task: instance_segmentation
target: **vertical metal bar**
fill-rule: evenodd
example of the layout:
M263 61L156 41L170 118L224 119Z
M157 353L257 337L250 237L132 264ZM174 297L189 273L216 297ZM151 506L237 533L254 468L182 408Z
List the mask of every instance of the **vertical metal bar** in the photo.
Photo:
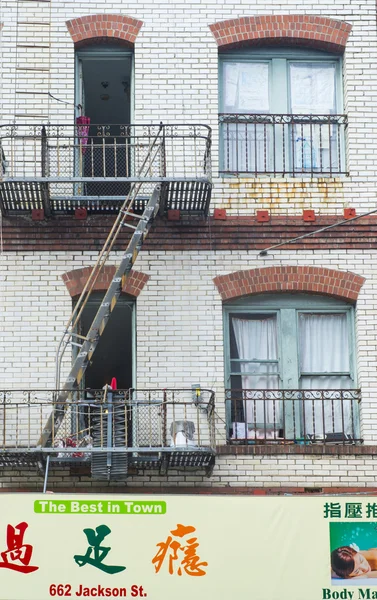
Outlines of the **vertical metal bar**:
M175 156L173 139L173 131L171 128L171 159L170 163L174 169L175 161ZM165 176L169 176L167 174L167 172Z
M194 146L193 150L194 154L194 165L195 175L196 179L199 176L197 162L197 152L200 152L200 147L199 149L200 143L200 139L195 126L194 125L193 138Z
M314 159L313 150L313 122L311 116L310 118L309 124L310 134L310 150L311 170L311 175L313 178L314 168L314 162L313 157Z
M17 403L16 418L16 426L15 424L16 430L16 448L18 448L19 442L19 407L19 403Z
M43 489L43 493L46 493L47 489L47 485L49 470L50 458L50 454L47 455L46 464L45 473Z
M114 140L114 176L117 177L117 139L115 135Z
M94 141L92 136L91 139L91 176L94 177Z
M183 176L186 177L186 158L187 160L186 153L186 138L183 132L182 137L182 145L183 163ZM179 137L178 138L179 140Z
M247 436L247 432L248 412L248 407L246 397L246 392L244 391L242 391L242 403L243 407L244 427L244 436L242 437L246 438Z
M6 446L6 420L7 416L6 403L7 392L5 390L3 398L3 446L4 450Z
M239 153L240 155L239 148L240 141L239 136L239 118L237 114L237 116L235 126L235 138L236 142L235 149L235 159L236 173L239 174Z
M129 153L131 150L130 142L128 137L129 133L129 129L127 128L125 132L125 163L126 173L126 177L130 177L129 166Z
M322 137L322 124L320 121L319 126L319 140L320 164L320 172L323 173L323 156Z
M307 423L306 416L306 399L307 401L306 391L302 391L300 395L301 397L302 404L303 424L303 435L305 441L306 435L306 421ZM314 432L314 427L313 429L313 434Z
M113 447L113 394L110 390L107 395L107 447L108 449ZM107 455L107 459L106 463L109 470L112 464L112 453L108 451Z
M128 397L126 393L125 394L124 403L123 407L124 411L124 415L125 431L124 438L125 436L124 444L127 448L128 444Z
M78 403L77 400L72 403L73 410L74 409L75 410L75 414L74 417L76 422L75 424L76 436L77 444L78 446L79 439L80 425L80 421L79 416L80 406L79 401Z
M332 158L331 131L331 117L329 114L328 119L328 133L329 153L329 166L330 174L332 177Z
M201 438L200 419L200 407L201 399L199 396L198 403L196 408L196 412L197 432L198 432L197 439L198 437L197 442L198 446L201 446Z
M264 441L266 441L267 437L267 407L266 390L264 390L263 393L263 414L264 434Z
M10 142L11 142L10 147L10 153L11 159L10 157L11 163L10 176L12 177L16 176L15 161L15 137L11 137Z
M168 445L167 438L167 405L166 394L166 390L164 390L163 393L163 442L163 446L167 446Z
M249 123L245 122L245 149L246 153L245 160L245 169L248 174L249 171L249 161L248 142L248 124Z
M30 449L31 441L31 415L30 413L31 409L30 398L28 398L28 414L27 418L28 424L28 435L27 433L28 440L27 445L28 449Z
M58 126L57 128L57 147L56 145L57 151L57 176L60 176L60 130ZM80 151L80 159L82 154ZM80 174L81 172L81 167L80 169Z
M172 393L172 422L173 426L171 432L174 437L173 440L174 447L176 444L176 425L175 406L175 401L174 390Z
M36 135L33 139L34 156L33 158L34 172L34 176L37 176L37 137ZM43 132L44 126L42 128L42 135L43 137Z
M295 176L295 150L294 137L295 133L293 120L291 119L290 125L291 133L291 144L292 164L292 175Z
M255 170L254 168L255 173L255 177L257 177L258 173L258 158L257 139L257 124L255 120L254 122L254 157L255 165L254 163Z
M103 131L102 144L102 153L103 171L103 177L106 177L106 155L105 140L104 133Z
M52 424L51 439L51 443L53 447L55 440L55 414L54 416L55 410L55 405L53 402L52 407Z
M267 171L267 144L266 127L266 123L264 123L263 125L263 129L264 147L264 173L268 172Z
M186 424L188 424L187 410L187 404L184 400L183 405L183 422ZM186 448L188 445L188 435L187 437L188 432L186 429L185 436ZM184 426L185 428L185 425Z
M275 118L276 117L272 116L272 148L273 158L272 156L273 162L273 174L276 175L276 129ZM283 147L282 152L284 153L284 145L283 143ZM283 153L283 163L284 161L284 155Z
M166 178L166 146L165 131L165 127L161 122L160 126L162 129L162 139L161 150L162 154L161 163L161 175Z
M340 173L343 171L342 166L341 143L341 124L338 119L337 125L333 127L336 127L336 141L337 145L338 163L338 173Z
M101 402L100 409L100 447L103 448L103 405Z
M345 444L346 440L345 422L344 419L344 400L343 391L341 391L340 394L340 401L339 399L341 406L341 414L343 438L343 444Z
M359 432L357 431L356 433L355 414L355 400L352 395L349 400L351 409L351 416L352 438L356 441L359 437Z
M227 156L227 160L226 164L227 166L226 170L229 171L230 165L230 147L229 128L229 124L227 121L226 126L226 133L227 131L226 138L227 142L226 147Z
M148 416L149 436L149 444L150 448L152 445L153 433L152 435L153 429L153 425L152 427L153 419L153 411L155 407L151 401L151 397L148 400Z
M299 415L301 414L303 415L302 426L302 436L305 442L306 438L306 422L305 407L303 411L299 405ZM306 400L305 392L299 392L299 394L301 398L301 402L303 407L305 406L305 398ZM296 403L297 402L293 402L293 406L295 407ZM296 432L294 432L294 436L296 439Z
M26 169L26 160L25 151L27 143L27 138L25 138L22 142L22 155L23 173L24 178L26 174L25 167ZM35 136L35 127L34 129L34 138Z

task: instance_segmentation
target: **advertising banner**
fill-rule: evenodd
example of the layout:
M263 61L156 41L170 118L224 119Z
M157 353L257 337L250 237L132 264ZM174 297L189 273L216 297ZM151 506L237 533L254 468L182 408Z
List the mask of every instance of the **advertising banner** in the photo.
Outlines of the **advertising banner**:
M147 598L151 600L225 600L250 597L255 600L377 600L377 499L362 497L281 497L169 495L41 495L21 494L0 494L0 600L49 600L53 598Z

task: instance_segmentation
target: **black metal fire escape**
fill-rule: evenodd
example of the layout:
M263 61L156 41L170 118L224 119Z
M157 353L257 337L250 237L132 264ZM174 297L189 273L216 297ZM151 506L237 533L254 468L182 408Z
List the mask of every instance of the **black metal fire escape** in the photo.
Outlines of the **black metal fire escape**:
M40 210L46 217L70 213L79 208L85 208L90 213L116 213L115 221L65 329L58 349L56 387L60 388L60 368L64 351L73 345L79 349L70 372L61 391L55 394L52 409L34 449L47 457L47 471L51 457L67 456L67 448L63 453L56 446L57 434L78 391L85 372L155 217L173 208L187 214L207 214L211 195L210 164L210 129L201 125L163 125L155 126L123 126L114 134L114 126L99 126L94 134L74 129L69 136L63 126L32 127L28 133L19 124L1 129L2 178L0 182L0 206L3 214L8 216ZM166 469L169 465L202 467L211 470L214 459L214 429L212 420L209 447L198 448L193 445L167 448L166 430L164 434L164 442L155 446L150 441L148 449L139 447L135 435L131 447L127 445L128 421L138 402L132 391L126 399L113 403L113 392L107 389L99 401L86 403L84 411L91 412L90 447L82 451L91 455L92 476L102 479L120 479L127 475L129 458L139 454L158 454L160 471ZM125 228L131 228L132 235L102 302L86 336L79 336L77 326L87 301L120 233ZM177 421L174 403L171 411L166 400L161 403L150 402L142 404L142 409L155 410L158 405L159 416L169 413L173 421L171 434L174 441L180 434L191 435L186 431L176 433L178 427L190 429L187 419ZM197 412L205 412L207 420L213 419L213 400L203 408L197 396L192 400ZM12 448L5 448L3 453L10 457Z

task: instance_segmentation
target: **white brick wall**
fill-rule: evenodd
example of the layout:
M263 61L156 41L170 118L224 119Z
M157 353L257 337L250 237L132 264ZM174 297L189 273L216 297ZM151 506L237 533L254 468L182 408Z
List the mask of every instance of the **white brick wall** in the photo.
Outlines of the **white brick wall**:
M375 157L377 77L376 5L374 0L359 2L342 0L307 2L229 2L225 0L130 2L99 2L71 0L52 2L51 52L45 52L39 60L51 71L39 83L32 74L16 75L16 56L15 49L17 13L14 0L2 0L0 4L1 46L0 123L13 122L15 113L34 114L52 122L73 122L73 108L47 98L46 88L63 100L74 103L74 47L64 22L75 17L105 12L129 15L144 22L135 46L134 122L202 122L213 126L214 192L212 207L225 207L230 214L253 214L258 208L267 208L276 213L300 214L303 208L314 208L317 213L342 214L344 206L354 206L358 213L375 209L377 170ZM334 180L252 179L235 180L217 178L217 134L218 78L217 45L207 25L221 20L248 15L289 13L326 16L350 22L353 26L344 59L344 109L349 118L347 142L350 176ZM292 251L288 248L265 261L258 259L256 252L186 252L142 253L136 267L151 276L137 302L137 385L141 387L188 387L198 382L217 391L219 417L224 416L222 393L224 382L222 303L212 280L214 276L238 270L273 265L313 265L352 271L366 277L357 308L357 345L358 375L363 397L362 416L363 437L368 442L376 444L377 290L376 251ZM0 306L4 314L0 331L1 357L0 388L53 388L56 344L71 310L71 299L61 279L62 273L92 264L96 255L91 252L76 253L48 252L39 254L25 253L2 255ZM374 457L264 457L219 457L211 480L195 474L170 474L167 479L149 473L129 479L129 486L183 485L188 486L356 486L365 487L374 485ZM24 487L27 476L29 488L41 485L39 478L9 470L2 474L2 487ZM71 480L67 469L57 469L51 479L55 487L67 487ZM74 480L77 487L89 486L90 478ZM220 418L217 424L219 436L223 434L224 426ZM25 13L22 18L38 19L40 15ZM40 43L41 29L30 42Z
M224 417L222 393L224 386L224 369L222 301L212 280L215 276L239 270L278 265L314 265L354 272L367 278L360 293L356 312L358 376L363 398L362 433L365 440L376 443L377 405L375 401L377 358L377 316L375 296L377 285L377 273L374 267L377 252L371 251L325 251L320 252L302 251L285 253L275 251L273 258L259 259L256 252L141 252L136 267L151 277L137 300L137 388L189 388L198 381L203 388L211 388L217 392L219 416ZM37 389L52 388L54 384L56 346L71 311L71 298L60 276L65 272L94 263L95 255L88 252L71 255L60 252L39 257L31 253L3 255L5 281L2 290L2 301L5 318L1 334L4 363L0 376L0 388ZM220 434L224 428L220 421L218 425Z
M357 457L349 456L297 456L222 456L218 457L211 478L207 477L204 472L187 472L172 470L165 476L161 476L155 471L147 471L129 477L126 482L111 482L111 487L122 489L143 488L147 489L171 488L172 492L176 488L250 488L290 488L293 492L298 488L315 488L319 491L324 488L357 488L367 493L368 489L377 487L375 473L376 457L371 455ZM63 489L88 489L108 491L106 482L92 480L89 473L71 475L69 468L52 466L48 480L48 490L57 492ZM7 468L2 471L0 482L0 488L6 489L41 490L43 486L42 474Z
M197 121L212 125L214 132L213 156L214 176L218 170L217 151L218 72L216 43L207 25L217 21L248 15L271 14L296 14L319 15L347 21L353 26L344 58L344 109L349 118L347 139L350 176L333 181L305 180L304 184L291 180L279 181L262 178L257 182L236 180L232 186L227 179L215 179L213 206L226 207L230 212L249 214L260 208L269 208L274 212L301 213L303 207L312 208L321 213L342 213L344 207L353 206L360 212L374 209L377 174L374 152L377 129L375 103L377 88L377 58L376 9L374 0L358 3L341 1L309 3L259 2L253 4L204 1L200 2L127 2L81 2L70 0L51 4L51 51L41 49L39 64L51 69L38 84L35 73L15 72L16 55L15 49L17 13L14 0L2 0L0 20L4 22L1 41L2 87L0 123L12 122L15 114L43 115L52 122L72 122L73 108L52 100L45 93L47 88L60 99L74 103L74 47L64 21L81 16L100 13L119 13L139 19L144 23L135 45L134 122L168 122ZM21 3L24 13L22 18L48 20L48 9L42 2L36 10L28 9ZM48 28L42 25L28 42L40 43L42 30L47 32ZM32 60L35 52L29 49L27 59ZM21 65L23 58L18 52L17 61ZM48 34L44 33L44 42L48 42Z

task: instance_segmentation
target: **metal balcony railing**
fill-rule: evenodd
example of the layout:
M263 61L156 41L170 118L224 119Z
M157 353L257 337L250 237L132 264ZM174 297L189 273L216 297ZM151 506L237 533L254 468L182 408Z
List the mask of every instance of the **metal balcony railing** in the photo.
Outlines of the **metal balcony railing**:
M346 390L278 390L226 389L226 405L228 429L228 443L271 443L280 444L285 443L308 444L316 443L329 444L339 443L344 444L361 443L359 428L359 404L362 397L359 389Z
M118 207L116 200L125 196L134 182L143 183L139 199L140 209L146 197L150 195L155 185L159 182L170 197L170 207L195 212L198 208L198 196L211 185L211 128L201 124L183 124L161 125L95 124L88 125L66 124L26 125L16 124L0 126L0 207L3 213L41 208L49 210L48 203L52 212L67 212L80 205L98 213Z
M345 155L345 134L347 127L347 115L303 115L281 114L220 114L220 175L257 176L263 175L284 176L309 176L313 177L347 175Z
M96 455L128 454L128 465L139 467L152 466L161 468L162 464L173 466L208 467L213 463L215 452L215 434L214 393L209 390L140 390L130 389L110 393L103 390L70 391L65 412L57 401L59 390L47 391L0 391L0 464L32 461L32 454L50 456L51 460L62 462L93 461ZM52 422L59 422L59 427L53 429L50 447L41 448L38 444L46 421L52 413Z

